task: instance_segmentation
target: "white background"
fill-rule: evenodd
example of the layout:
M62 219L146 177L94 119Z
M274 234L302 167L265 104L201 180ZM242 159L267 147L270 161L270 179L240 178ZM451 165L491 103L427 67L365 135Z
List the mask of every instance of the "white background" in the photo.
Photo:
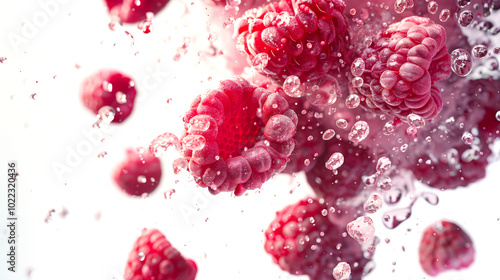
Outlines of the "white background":
M109 18L102 0L82 1L70 0L60 1L48 12L39 4L51 1L16 1L0 0L0 57L8 58L0 67L0 165L0 200L0 279L16 280L27 279L29 270L33 280L91 279L100 280L122 279L125 263L132 245L143 227L157 227L186 256L195 260L199 269L197 279L307 279L307 277L294 277L280 270L263 249L264 231L274 217L275 211L312 194L303 177L278 176L264 185L263 190L236 199L228 194L212 196L184 176L177 176L171 173L171 162L177 156L174 152L162 159L164 173L159 189L146 199L126 197L111 181L111 172L128 147L148 146L152 139L165 132L179 133L182 128L181 116L194 96L216 86L219 80L232 76L223 59L211 57L208 40L207 14L199 0L188 1L172 0L167 9L154 18L154 32L145 35L133 25L124 26L134 37L134 41L121 30L112 32L108 27ZM439 194L440 203L434 207L421 200L416 202L412 218L393 231L383 227L379 213L373 216L381 242L375 254L376 269L364 279L429 279L419 266L417 250L422 231L428 225L441 218L457 222L471 235L476 249L476 260L470 269L445 273L434 279L494 279L497 274L500 228L500 209L499 166L498 161L488 167L488 178L466 188ZM133 113L125 123L110 127L102 143L90 143L85 135L97 136L100 132L91 127L96 117L83 107L79 98L79 90L82 79L102 68L118 69L134 78L140 91ZM19 173L17 195L18 234L17 273L7 272L5 258L7 246L6 213L6 162L10 160L17 160ZM173 57L186 36L193 37L193 42L179 62L174 62ZM56 164L64 164L69 169L60 178L54 170ZM176 191L168 200L163 193L171 189ZM57 209L47 223L45 219L51 209ZM62 207L69 213L64 218L58 213ZM70 161L74 153L79 153L79 160ZM96 156L101 152L108 153L103 159ZM400 204L407 205L410 198L405 198ZM386 237L391 239L390 245L383 242ZM36 28L28 31L30 24Z

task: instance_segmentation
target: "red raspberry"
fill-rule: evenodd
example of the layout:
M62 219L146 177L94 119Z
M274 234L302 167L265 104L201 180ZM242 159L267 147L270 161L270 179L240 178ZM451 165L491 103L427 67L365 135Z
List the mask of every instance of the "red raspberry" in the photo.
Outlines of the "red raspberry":
M246 12L244 16L235 24L235 29L238 35L237 42L237 48L248 55L249 61L253 61L257 56L268 56L267 66L258 72L272 78L276 81L283 82L287 76L292 75L299 77L302 82L318 78L332 70L339 68L343 64L342 57L344 57L348 47L348 38L347 23L343 14L346 4L341 0L282 0Z
M134 244L133 248L129 255L124 275L124 280L194 280L197 272L196 264L192 260L184 258L167 240L163 234L159 230L153 229L144 229L141 235Z
M413 16L406 18L399 22L390 25L371 46L362 52L361 58L365 65L365 71L359 70L354 72L360 73L364 84L360 87L352 87L353 91L365 97L366 107L405 120L410 113L416 114L426 119L432 119L441 109L443 104L439 91L433 84L438 81L447 78L451 72L451 59L446 48L446 32L444 28L427 18Z
M258 188L274 174L283 170L295 144L293 138L297 123L297 116L294 111L290 109L287 101L279 95L260 87L255 87L242 78L237 78L222 81L218 89L199 96L194 101L184 118L185 126L185 133L181 140L185 143L192 137L202 138L206 142L201 149L190 148L186 145L183 146L184 155L189 161L189 169L198 185L202 187L209 187L209 191L214 194L224 191L234 191L235 195L242 195L245 191Z
M97 73L86 78L83 82L81 92L81 97L84 105L96 114L98 114L100 109L105 106L109 106L113 108L115 112L112 122L119 123L125 120L131 114L134 104L134 100L136 96L136 91L133 80L127 76L119 72L112 70L102 70Z
M128 23L135 23L147 19L147 13L150 12L156 14L165 7L169 0L109 0L105 0L107 6L111 15L118 16L123 22Z
M332 272L338 262L347 262L352 267L351 280L360 280L363 274L363 270L368 260L364 257L359 243L350 237L342 237L345 228L332 224L326 216L325 205L314 199L307 199L286 207L281 211L277 212L276 217L265 232L266 238L265 249L273 258L274 262L284 270L294 275L307 275L313 280L328 280L333 279Z
M471 238L456 224L446 221L441 221L431 226L424 231L419 250L419 257L420 263L425 272L431 276L435 276L444 271L453 269L457 270L468 267L474 260L475 252Z
M115 170L113 177L117 185L126 193L130 195L139 196L153 192L157 187L159 185L162 173L160 160L141 149L133 150L135 149L127 149L126 154L126 158Z

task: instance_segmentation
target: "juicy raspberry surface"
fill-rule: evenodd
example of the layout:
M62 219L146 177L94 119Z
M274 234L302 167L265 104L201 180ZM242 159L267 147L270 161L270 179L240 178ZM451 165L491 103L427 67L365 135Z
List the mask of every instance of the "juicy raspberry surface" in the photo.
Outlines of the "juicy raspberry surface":
M276 81L283 82L287 76L292 75L299 77L302 82L318 78L330 71L334 71L342 65L342 60L348 47L348 38L347 23L343 14L346 4L341 0L282 0L248 11L235 25L235 30L238 35L237 42L237 48L248 55L248 59L251 63L257 55L267 54L269 59L265 68L257 70L262 74L270 77Z
M198 185L202 187L209 187L210 192L215 194L224 191L230 191L241 196L245 191L258 188L274 174L283 170L295 144L293 138L297 123L297 116L294 111L290 109L287 101L279 95L260 87L255 87L242 78L236 78L222 81L218 89L197 97L184 117L185 127L184 138L191 135L202 135L207 142L200 150L193 150L183 147L184 155L189 161L189 169ZM207 127L200 128L196 123L209 123Z
M112 122L117 123L123 122L132 112L136 95L136 91L133 80L129 77L117 71L111 70L102 70L86 78L83 82L81 89L81 98L85 106L96 114L98 114L99 110L104 106L109 106L113 108L115 112L115 115Z
M113 177L116 184L127 194L135 196L139 196L152 193L158 186L162 177L161 163L159 159L151 155L147 152L142 152L135 149L127 149L126 154L126 159L116 167Z
M425 230L419 247L419 260L422 267L428 275L435 276L445 271L454 269L457 270L466 268L474 262L474 258L475 252L472 241L468 234L457 225L451 222L445 221L440 221L429 227Z
M451 59L446 48L446 30L440 25L436 24L427 18L412 16L390 25L373 43L369 48L364 49L360 55L365 65L365 70L361 76L364 84L360 87L351 87L354 92L365 98L365 107L405 120L408 115L412 113L427 119L433 119L441 109L443 103L438 89L434 86L435 82L447 78L451 72Z
M196 264L192 260L184 258L179 251L174 248L160 231L156 229L144 229L141 235L134 244L129 256L125 270L124 277L125 280L194 280L197 272Z
M150 13L156 14L165 7L169 0L143 0L139 1L133 0L105 0L107 6L111 15L118 16L120 20L126 23L135 23L147 19L147 13L152 12Z
M288 206L276 213L276 217L265 232L266 238L265 249L273 258L274 262L284 270L294 275L308 275L311 280L325 280L333 278L332 273L335 266L340 262L346 262L352 266L351 280L358 280L362 278L364 268L368 260L363 257L363 253L358 242L349 237L341 237L345 229L331 223L324 213L326 206L315 199L307 199ZM354 263L359 264L354 267Z

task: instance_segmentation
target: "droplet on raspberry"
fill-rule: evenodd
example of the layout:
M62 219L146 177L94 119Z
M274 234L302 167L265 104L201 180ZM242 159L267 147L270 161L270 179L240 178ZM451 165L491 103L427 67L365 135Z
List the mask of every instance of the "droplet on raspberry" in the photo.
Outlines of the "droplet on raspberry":
M182 139L182 144L183 144L185 148L195 151L200 150L204 148L206 143L206 138L201 135L188 135Z
M330 170L335 170L339 168L344 162L344 157L342 153L336 152L334 153L333 153L325 164L325 167Z
M347 231L350 236L357 241L362 244L368 242L374 237L375 229L373 221L370 217L362 216L351 222L347 224Z
M353 75L354 76L358 77L362 75L364 73L365 69L365 61L361 58L356 58L353 62L351 66L351 72Z
M351 272L351 268L349 264L345 262L339 262L335 267L333 271L333 277L337 280L345 280L349 279Z
M253 68L258 71L263 71L267 66L270 59L269 55L266 53L259 53L253 58L252 63L251 62Z

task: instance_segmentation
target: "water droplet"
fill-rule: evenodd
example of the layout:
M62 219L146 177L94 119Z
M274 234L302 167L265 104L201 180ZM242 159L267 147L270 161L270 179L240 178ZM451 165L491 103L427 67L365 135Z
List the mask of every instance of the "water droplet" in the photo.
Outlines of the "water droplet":
M376 169L379 174L382 174L387 172L391 166L391 161L389 158L385 157L380 157L377 162Z
M327 140L328 140L332 139L335 135L335 131L333 129L329 129L325 131L322 136L322 139L326 141Z
M116 101L120 104L124 104L127 103L127 95L124 93L120 91L118 91L115 96Z
M366 185L370 187L374 185L375 185L375 184L377 180L377 174L373 174L369 176L362 176L362 180L364 183Z
M283 84L283 89L286 94L291 97L299 97L303 96L303 92L299 90L300 84L301 86L300 80L297 76L293 75L289 75L285 80Z
M379 179L377 183L377 187L383 190L387 191L391 189L392 187L392 182L391 178L387 177L382 177L384 178Z
M328 210L327 209L323 209L321 212L321 213L323 216L327 216L328 212Z
M352 86L355 88L361 88L359 87L363 86L364 82L363 78L359 77L354 77L351 82Z
M137 182L140 183L145 183L147 182L147 178L145 176L141 175L140 174L137 178Z
M342 153L336 152L334 153L333 153L325 164L325 167L330 170L335 170L339 168L344 162L344 157Z
M142 262L143 261L145 260L145 254L143 252L139 252L137 258L138 256L138 260Z
M467 10L461 12L458 21L459 23L462 27L466 27L470 25L474 18L473 14L471 11Z
M470 4L470 1L472 0L458 0L457 3L457 5L461 8L463 8L469 4Z
M370 214L372 214L378 211L383 205L382 199L377 195L376 194L372 194L364 204L363 207L364 211Z
M174 160L172 164L173 170L176 175L180 173L183 170L187 170L188 166L188 162L186 159L182 158L178 158Z
M434 1L430 1L428 4L427 9L430 14L435 14L438 10L438 4Z
M310 160L309 159L305 159L304 162L304 166L306 166L306 167L310 165Z
M270 59L269 55L266 53L259 53L253 58L252 63L252 67L259 72L262 72L267 66Z
M350 94L346 99L345 101L346 107L350 109L354 109L358 107L360 103L360 97L356 94Z
M488 51L487 47L484 45L477 45L473 47L472 52L473 57L480 59L484 58L487 55Z
M336 122L337 127L341 128L342 129L346 129L348 125L348 122L344 119L338 119Z
M499 121L500 121L500 111L497 111L495 115L496 120Z
M351 74L357 77L361 76L364 73L365 69L365 63L363 59L361 58L356 58L353 62L351 66Z
M439 203L439 199L437 195L433 193L425 192L426 193L422 193L420 196L426 200L429 204L433 205L437 205Z
M113 120L115 116L115 110L113 107L109 106L102 106L98 111L97 120L97 124L110 124Z
M465 144L470 145L472 144L474 140L474 136L469 132L464 132L462 136L462 140Z
M348 139L353 142L356 143L363 141L368 135L369 133L369 125L364 121L357 121L353 126L350 133L349 132Z
M395 129L394 124L393 126L393 121L390 121L386 123L383 128L383 134L386 135L390 135L394 133Z
M384 216L383 223L388 229L393 229L400 225L400 224L408 219L411 215L411 208L407 207L409 208L405 208L393 210L386 212Z
M408 144L404 144L400 147L400 151L404 153L405 152L406 152L408 148Z
M169 147L173 146L175 150L180 151L181 147L180 141L179 140L176 135L172 134L174 133L167 132L155 138L151 143L149 147L149 151L151 155L158 157L165 155Z
M451 14L450 10L447 9L443 9L440 14L439 17L440 21L442 22L446 22L449 18Z
M182 142L183 146L187 149L189 149L194 151L203 149L205 147L206 141L205 137L201 135L188 135L183 138L182 137Z
M335 267L333 270L333 277L337 280L345 280L349 279L351 272L351 268L349 264L345 262L339 262Z
M313 83L305 83L305 89L306 95L309 102L316 106L327 106L335 103L340 92L340 87L338 83L337 79L332 76L326 75L319 82L319 84Z
M369 241L373 238L375 231L373 220L369 217L365 216L362 216L351 222L347 226L347 231L349 235L360 243L365 243Z
M419 128L423 127L425 124L425 120L420 116L412 113L407 116L407 120L410 125L414 127Z

